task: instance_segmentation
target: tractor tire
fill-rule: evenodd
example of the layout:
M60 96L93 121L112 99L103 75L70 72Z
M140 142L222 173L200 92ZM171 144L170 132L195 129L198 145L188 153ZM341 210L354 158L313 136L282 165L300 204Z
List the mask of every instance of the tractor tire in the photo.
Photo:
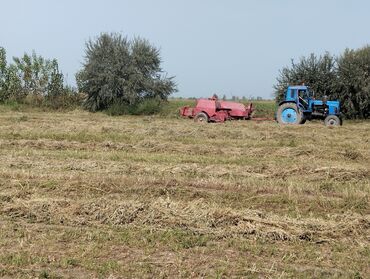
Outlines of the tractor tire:
M306 120L307 119L303 117L300 122L299 124L305 124Z
M304 119L303 114L297 107L295 103L282 103L284 104L280 105L277 111L277 122L280 124L293 124L291 125L303 124L305 120Z
M324 121L325 126L333 127L334 126L338 126L342 125L342 121L341 120L338 116L334 115L330 115L326 117Z
M195 117L194 120L194 121L200 123L205 123L209 122L209 119L207 114L203 112L198 113Z

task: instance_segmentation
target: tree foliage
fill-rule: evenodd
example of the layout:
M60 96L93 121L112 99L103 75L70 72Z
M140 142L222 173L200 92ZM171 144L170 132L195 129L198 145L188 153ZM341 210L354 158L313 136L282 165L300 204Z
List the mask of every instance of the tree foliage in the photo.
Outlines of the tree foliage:
M31 94L38 95L47 95L47 86L49 82L50 74L52 70L53 62L42 57L33 52L31 55L25 53L21 58L15 57L13 59L14 63L18 71L18 75L21 81L22 87L25 95Z
M82 69L76 76L79 91L86 93L87 97L84 103L84 107L91 111L95 111L108 109L112 106L122 105L123 106L137 106L142 102L149 99L155 99L166 100L169 95L177 90L172 77L168 78L164 74L160 65L161 61L158 49L150 44L147 40L139 38L129 40L121 35L115 33L111 34L103 33L95 40L89 40L86 45L85 61Z
M340 99L343 111L349 118L370 118L370 46L368 46L358 50L351 50L347 49L337 60L338 84L338 89L336 97Z
M10 101L25 102L35 105L45 105L57 108L66 104L69 106L74 102L78 102L78 98L71 88L64 85L64 77L62 73L59 69L58 63L56 59L50 60L38 55L34 52L30 55L26 53L20 57L13 57L13 63L7 64L5 49L0 47L0 102Z
M5 84L7 71L7 67L6 52L4 48L0 47L0 101L1 101L5 98L6 98Z
M304 84L309 85L316 92L318 97L325 95L330 96L336 92L336 62L334 57L328 53L323 54L325 55L319 56L312 54L308 57L302 57L298 63L295 63L292 59L290 67L285 67L280 71L280 75L277 79L277 83L274 87L277 101L281 101L284 97L284 93L287 87L292 84L297 85Z
M315 92L317 97L319 98L325 95L332 99L338 99L341 103L342 111L347 118L370 118L370 46L365 47L357 50L346 49L343 54L337 57L327 53L321 56L316 56L314 53L307 57L302 57L297 64L292 59L291 66L283 68L280 72L274 87L276 100L279 101L283 100L284 92L288 85L294 84L298 85L304 83L312 88Z

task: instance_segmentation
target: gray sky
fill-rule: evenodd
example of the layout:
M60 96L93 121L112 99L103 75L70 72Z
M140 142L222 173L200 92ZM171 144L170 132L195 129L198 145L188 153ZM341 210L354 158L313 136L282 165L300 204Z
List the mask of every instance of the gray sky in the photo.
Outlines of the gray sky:
M83 59L85 41L104 32L120 32L129 37L141 36L160 48L163 61L163 68L170 75L175 75L179 90L176 96L194 97L206 97L214 93L240 96L260 96L270 99L273 91L272 87L280 69L289 64L291 59L298 59L311 53L323 54L326 50L337 55L347 48L359 48L369 43L370 33L370 1L362 0L231 0L106 0L102 1L92 0L5 0L1 2L0 31L0 45L6 48L9 61L12 56L20 56L25 52L29 53L33 50L46 58L57 58L69 84L75 85L74 75L81 66Z

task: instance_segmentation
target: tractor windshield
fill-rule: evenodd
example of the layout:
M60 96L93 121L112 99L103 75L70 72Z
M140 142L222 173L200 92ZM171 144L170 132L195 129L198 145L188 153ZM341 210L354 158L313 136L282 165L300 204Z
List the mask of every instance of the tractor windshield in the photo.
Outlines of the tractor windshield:
M303 89L298 91L298 96L303 99L305 100L308 99L310 92L309 94L309 89L307 88L308 89Z
M315 95L313 90L311 88L307 87L307 97L310 98L314 98L314 94Z

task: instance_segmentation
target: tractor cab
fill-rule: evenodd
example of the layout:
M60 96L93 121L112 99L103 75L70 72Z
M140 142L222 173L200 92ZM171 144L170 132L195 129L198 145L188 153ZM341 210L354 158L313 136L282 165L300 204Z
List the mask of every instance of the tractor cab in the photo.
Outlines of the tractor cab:
M289 86L285 93L285 100L282 102L293 102L297 104L303 111L308 110L311 106L314 99L314 95L313 93L308 86Z

